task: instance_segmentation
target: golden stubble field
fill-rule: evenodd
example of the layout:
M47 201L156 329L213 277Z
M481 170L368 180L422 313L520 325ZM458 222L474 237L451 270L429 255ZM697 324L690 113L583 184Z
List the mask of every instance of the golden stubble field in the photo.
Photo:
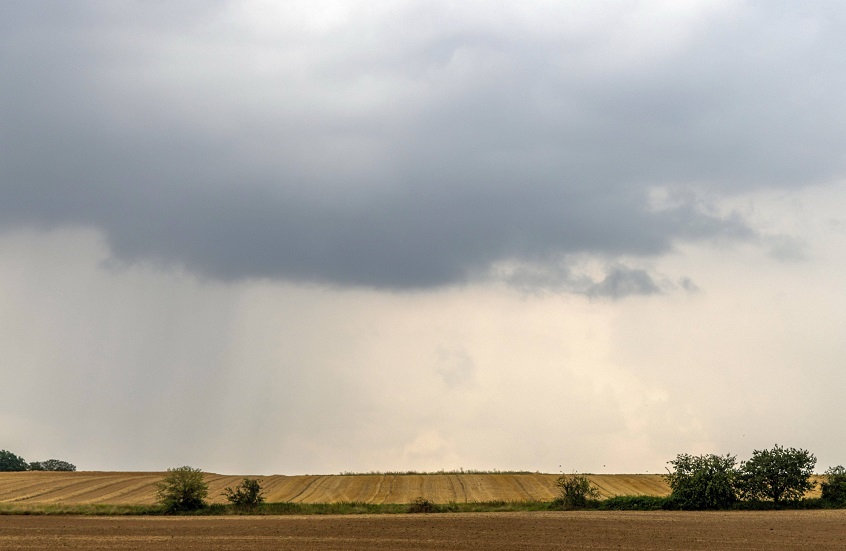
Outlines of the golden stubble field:
M351 501L375 504L409 503L420 496L437 503L500 501L550 501L556 496L555 474L530 473L526 474L416 474L255 476L260 481L268 502L327 503ZM166 475L161 472L1 472L0 477L0 503L29 505L48 504L67 504L149 505L155 503L155 484ZM669 495L669 488L661 475L643 474L616 474L612 475L586 475L599 488L602 498L617 495ZM204 473L210 489L209 502L224 503L223 488L237 486L245 476L224 475ZM807 496L819 497L818 487Z
M420 496L438 503L493 501L550 501L556 494L555 482L558 474L527 474L328 475L258 476L268 502L326 503L352 501L376 504L408 503ZM112 472L22 472L18 473L0 473L0 503L19 504L80 504L145 505L155 503L155 484L163 478L164 473ZM666 495L670 490L660 475L589 475L604 497L616 495ZM206 473L210 501L220 503L225 501L221 494L225 487L238 485L245 477Z

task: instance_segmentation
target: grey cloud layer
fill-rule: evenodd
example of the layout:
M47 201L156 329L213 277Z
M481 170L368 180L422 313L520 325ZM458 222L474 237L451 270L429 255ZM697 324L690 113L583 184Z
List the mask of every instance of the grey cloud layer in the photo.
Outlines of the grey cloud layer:
M432 287L485 276L496 262L558 263L569 255L587 253L609 258L658 255L680 240L754 236L740 217L720 215L699 198L774 186L799 186L839 179L846 169L843 81L843 7L809 3L799 12L783 4L704 6L700 13L663 13L656 7L601 12L577 4L468 4L456 9L438 2L373 4L370 9L330 3L202 3L174 8L168 3L32 3L0 7L3 79L0 90L0 227L82 225L101 229L118 259L170 262L218 279L267 278L392 288ZM600 294L654 293L658 289L647 272L615 268L589 292ZM656 187L684 191L669 207L656 208L649 196Z

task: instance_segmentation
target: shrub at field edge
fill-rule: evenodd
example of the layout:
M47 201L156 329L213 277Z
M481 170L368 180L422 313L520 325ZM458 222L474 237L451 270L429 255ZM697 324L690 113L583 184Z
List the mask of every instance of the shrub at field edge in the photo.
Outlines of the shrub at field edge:
M559 496L551 503L551 508L564 509L572 509L585 508L589 506L595 506L599 497L599 491L590 481L586 476L574 473L569 475L563 475L559 476L555 483L559 490Z
M194 511L201 509L206 506L205 500L208 495L208 486L204 479L202 470L188 466L169 468L166 475L162 481L156 484L156 494L157 500L167 512Z
M825 472L825 480L821 483L822 499L836 506L846 506L846 468L841 465L834 467L829 467Z
M668 463L674 468L664 477L672 491L670 498L674 508L689 510L722 509L731 508L738 500L735 486L737 475L735 456L729 455L722 456L713 454L699 455L679 454L676 458Z
M222 495L234 506L245 508L253 508L265 502L265 498L259 481L255 479L244 478L242 482L234 489L230 487L225 488Z

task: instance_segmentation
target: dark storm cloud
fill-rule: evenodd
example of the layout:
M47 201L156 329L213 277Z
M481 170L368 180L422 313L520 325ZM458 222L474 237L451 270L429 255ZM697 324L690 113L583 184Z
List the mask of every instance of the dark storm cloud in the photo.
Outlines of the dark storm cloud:
M662 291L645 270L639 269L632 270L620 268L615 268L600 282L592 286L588 291L589 296L619 298L631 295L647 295L658 294Z
M584 295L591 298L605 298L618 299L638 295L645 296L659 294L678 287L666 281L657 282L645 269L631 268L618 264L605 267L605 275L598 279L594 276L574 269L567 262L532 266L524 265L515 268L500 270L499 279L526 293L552 292L563 292ZM687 277L678 285L683 289L689 291L696 287Z
M838 179L846 170L844 125L842 7L808 3L800 12L781 5L738 4L735 9L625 33L644 13L594 14L590 33L567 27L568 13L549 13L549 29L510 18L509 11L551 10L546 4L502 8L503 20L454 12L437 3L386 4L394 11L339 8L343 16L317 21L298 3L255 6L237 3L31 3L1 7L0 62L0 228L91 226L103 231L117 259L171 263L217 279L266 278L391 288L435 287L486 276L498 261L546 265L579 254L634 258L663 254L679 241L755 235L740 216L720 214L702 198L777 186L798 186ZM650 294L659 289L647 272L611 270L592 292L597 295ZM651 194L657 187L673 191L671 204L656 207Z

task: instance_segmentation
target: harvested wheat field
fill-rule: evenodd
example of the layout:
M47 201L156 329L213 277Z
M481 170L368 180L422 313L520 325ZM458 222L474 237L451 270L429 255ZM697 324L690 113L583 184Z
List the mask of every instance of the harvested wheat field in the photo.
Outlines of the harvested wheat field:
M376 504L408 503L420 496L437 503L491 501L548 501L554 498L556 474L498 474L426 474L257 476L269 502L329 503L351 501ZM0 503L21 504L79 504L146 505L155 503L155 485L165 473L85 472L0 472ZM670 489L659 475L589 475L604 497L616 495L667 495ZM206 473L211 502L224 502L221 491L228 486L237 486L244 477Z
M496 474L413 474L258 476L268 502L322 503L357 502L372 504L409 503L418 497L424 497L436 503L500 501L551 501L556 495L555 481L558 475L536 473ZM1 472L0 477L0 503L28 505L53 504L74 505L79 504L150 505L155 503L155 485L166 473L116 472ZM618 495L644 495L661 496L669 494L669 489L661 475L587 475L598 488L603 498ZM225 487L238 485L245 477L205 473L210 488L209 502L224 503L222 492ZM808 496L819 497L818 488Z
M0 549L7 551L52 549L155 550L330 550L521 550L531 549L606 550L801 550L827 551L846 549L846 511L713 512L588 512L495 513L282 517L47 517L14 516L0 517Z

